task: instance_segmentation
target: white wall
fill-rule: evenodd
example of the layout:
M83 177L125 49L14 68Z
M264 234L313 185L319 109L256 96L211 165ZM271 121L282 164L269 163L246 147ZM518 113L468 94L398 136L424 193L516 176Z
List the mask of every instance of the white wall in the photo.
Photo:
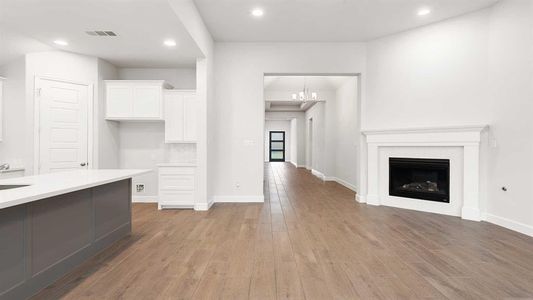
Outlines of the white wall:
M246 198L255 199L261 198L263 194L263 153L262 138L264 130L264 112L263 79L264 73L365 73L365 45L355 43L216 43L215 48L215 82L216 98L212 106L219 116L210 129L217 137L208 150L214 155L214 167L212 171L213 191L214 195L233 197L238 195L244 202Z
M326 103L322 102L316 104L305 112L305 116L307 133L306 136L309 137L309 129L310 119L312 119L311 142L310 144L308 139L306 144L308 148L307 150L306 163L307 168L317 171L323 174L329 173L328 162L328 158L326 155Z
M123 169L152 169L153 172L141 175L133 178L132 183L134 201L140 200L147 201L157 201L158 190L157 169L156 164L165 162L166 156L166 150L164 142L164 123L160 122L121 122L120 127L119 142L120 148L119 152L120 162L119 167ZM145 192L137 193L135 189L136 184L145 184ZM145 199L139 199L139 196L148 198Z
M108 169L119 168L120 163L119 160L119 122L105 121L105 85L104 80L118 79L118 71L115 66L104 60L98 58L98 78L96 90L98 94L98 97L96 103L96 120L95 124L97 127L97 136L95 139L95 149L99 149L95 153L95 157L98 163L97 167L101 169Z
M489 30L488 64L489 78L487 89L488 93L488 100L483 104L489 107L490 112L486 117L491 126L491 134L498 146L489 149L488 158L488 174L489 182L487 192L488 196L487 211L489 215L489 220L533 235L533 192L531 188L533 181L533 120L531 116L533 111L533 1L512 0L499 3L490 11ZM507 193L501 190L502 185L507 187Z
M482 170L487 170L487 183L484 187L485 205L489 220L533 235L533 192L530 187L533 182L533 141L532 137L533 125L531 114L533 110L533 66L532 62L533 44L533 1L505 0L488 9L373 41L368 44L367 85L366 98L363 103L363 129L474 124L490 124L490 145ZM507 193L501 190L502 185L508 187Z
M305 146L306 141L305 124L305 112L265 112L265 118L268 120L291 120L291 134L293 138L291 140L291 161L299 167L305 167L306 160L305 153L306 153Z
M3 130L3 140L0 144L0 163L9 163L13 167L18 167L25 166L25 158L24 154L25 144L25 102L25 58L22 56L1 67L0 68L0 76L5 77L3 92L3 103L2 116L3 126L0 126Z
M353 189L358 190L359 158L360 126L360 121L358 96L357 77L351 77L337 89L333 108L333 120L329 120L329 124L333 124L333 131L334 143L333 141L334 149L330 153L333 160L334 168L331 174L325 174L332 177Z
M297 167L298 167L298 120L295 118L290 120L290 133L294 135L291 139L290 144L290 153L289 151L290 162Z
M292 141L291 120L265 120L264 145L264 161L267 162L269 161L269 154L270 150L269 143L269 131L285 131L285 161L291 161Z
M120 68L118 71L120 79L129 80L165 80L176 89L196 89L196 72L195 68Z

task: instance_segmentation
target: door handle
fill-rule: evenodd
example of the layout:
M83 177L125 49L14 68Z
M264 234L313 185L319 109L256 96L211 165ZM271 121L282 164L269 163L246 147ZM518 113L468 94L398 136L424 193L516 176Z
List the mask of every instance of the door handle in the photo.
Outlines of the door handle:
M82 163L80 163L80 167L81 165L82 167L87 165L86 164L85 162Z

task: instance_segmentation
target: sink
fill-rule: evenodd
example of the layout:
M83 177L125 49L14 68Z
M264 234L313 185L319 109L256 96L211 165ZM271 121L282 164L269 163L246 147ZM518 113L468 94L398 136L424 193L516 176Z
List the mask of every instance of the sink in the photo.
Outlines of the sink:
M30 185L0 185L0 190L4 190L18 188L29 186Z

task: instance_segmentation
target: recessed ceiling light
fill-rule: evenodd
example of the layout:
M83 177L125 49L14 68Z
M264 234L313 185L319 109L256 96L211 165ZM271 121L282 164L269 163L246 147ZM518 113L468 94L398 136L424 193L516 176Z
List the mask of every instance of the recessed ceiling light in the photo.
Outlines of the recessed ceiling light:
M64 40L55 40L54 43L61 46L67 46L68 44L68 42Z
M168 47L174 47L176 46L176 42L175 41L171 39L166 39L168 40L165 40L163 44Z
M419 16L423 16L427 15L431 13L431 10L428 8L421 8L417 11L417 15Z
M256 17L260 17L263 16L264 12L262 9L256 8L251 11L252 16Z

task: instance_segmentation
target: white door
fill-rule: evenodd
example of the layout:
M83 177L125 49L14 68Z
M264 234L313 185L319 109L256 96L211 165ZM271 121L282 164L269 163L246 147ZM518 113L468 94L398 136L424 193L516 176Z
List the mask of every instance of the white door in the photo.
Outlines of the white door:
M38 114L39 125L38 136L39 145L38 166L38 173L47 173L81 169L86 169L88 165L88 106L89 86L45 79L36 79Z

